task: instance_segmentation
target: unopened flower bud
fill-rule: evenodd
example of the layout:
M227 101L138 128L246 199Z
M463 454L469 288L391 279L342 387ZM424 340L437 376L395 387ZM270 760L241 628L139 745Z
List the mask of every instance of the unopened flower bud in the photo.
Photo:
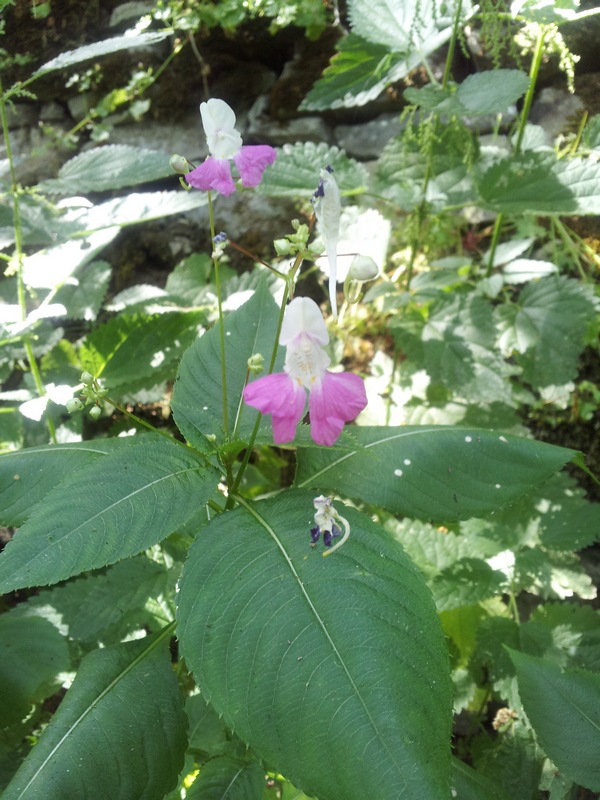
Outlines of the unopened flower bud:
M83 402L78 398L72 398L66 402L66 408L69 414L82 410L84 406Z
M80 381L85 385L89 385L93 383L94 379L94 378L90 372L86 371L82 372L82 373L80 377Z
M102 414L102 410L99 406L95 405L90 408L89 413L93 420L98 420Z
M185 175L189 172L191 168L189 162L185 157L175 154L171 156L169 162L170 166L175 172L180 174Z
M351 263L348 274L351 279L355 280L364 281L373 280L379 273L379 269L373 259L369 256L357 254Z
M274 247L276 252L278 256L286 256L290 254L291 248L291 242L287 239L282 238L274 240Z
M249 358L247 363L249 372L257 374L263 371L264 367L264 357L261 353L256 353Z

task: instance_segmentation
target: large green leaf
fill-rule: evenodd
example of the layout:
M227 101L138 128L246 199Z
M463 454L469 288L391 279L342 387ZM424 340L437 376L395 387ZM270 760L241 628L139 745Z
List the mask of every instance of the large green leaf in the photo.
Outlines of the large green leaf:
M30 713L32 704L43 700L59 687L58 674L70 669L70 660L66 641L57 628L44 618L21 612L20 608L0 615L0 684L2 688L2 702L0 710L0 740L5 729L19 722Z
M0 524L17 527L21 525L44 496L57 485L71 475L77 473L82 466L99 457L131 445L132 439L117 438L113 439L97 439L90 441L33 447L0 455Z
M70 797L91 800L131 800L135 798L162 800L166 792L175 785L186 747L186 724L182 701L163 636L96 650L84 658L75 680L51 722L3 794L3 800L65 800Z
M258 287L249 300L225 318L225 339L228 425L230 434L235 429L237 438L249 436L259 413L242 403L242 393L248 377L248 359L254 354L263 354L267 368L275 344L279 310L268 289L265 281L261 281ZM215 435L220 442L224 439L221 360L218 324L202 335L187 351L181 361L172 401L173 416L180 430L189 442L201 448L206 447L206 435ZM281 354L277 365L283 364ZM268 439L273 440L269 432Z
M345 448L299 448L296 486L334 492L387 508L394 513L434 520L450 521L486 515L512 502L548 478L574 456L575 451L509 435L486 431L448 426L407 426L403 427L356 427L351 430L356 446Z
M169 176L174 176L169 162L170 154L126 145L107 145L83 152L66 162L59 170L58 178L45 181L38 187L42 190L62 194L73 194L106 191L157 180Z
M433 601L422 576L402 550L369 517L351 509L338 508L351 525L350 539L327 559L309 545L313 493L288 490L278 497L214 517L193 544L180 582L178 631L182 652L203 693L230 726L253 750L305 792L322 800L363 800L367 797L441 799L449 797L449 745L451 696L446 649Z
M53 584L84 571L101 567L137 553L160 541L186 522L215 491L220 475L192 451L176 443L162 440L141 443L90 462L56 487L35 509L0 557L0 593L27 586Z
M559 667L545 659L537 658L512 650L511 656L516 667L521 700L543 748L559 769L576 782L593 791L600 791L600 698L600 675L583 670L560 671Z
M577 158L557 160L554 154L542 152L527 152L502 159L487 170L479 180L479 188L483 202L495 211L513 214L527 213L540 215L553 214L600 214L600 163L591 159Z
M35 78L52 71L65 68L93 58L97 58L113 53L151 45L161 41L173 33L169 30L114 37L80 47L74 50L64 52L55 58L41 66L35 73Z

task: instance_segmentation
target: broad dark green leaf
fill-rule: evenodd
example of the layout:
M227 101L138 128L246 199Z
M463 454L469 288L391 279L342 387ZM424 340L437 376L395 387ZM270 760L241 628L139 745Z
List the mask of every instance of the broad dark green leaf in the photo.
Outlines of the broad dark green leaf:
M186 747L186 724L181 695L162 636L96 650L84 658L75 680L52 720L3 794L3 800L65 800L70 797L85 800L130 800L134 798L162 800L166 792L175 785Z
M453 757L452 762L452 784L455 794L454 796L460 800L510 800L509 796L504 792L502 788L457 758Z
M144 442L90 462L57 486L34 511L0 556L0 593L27 586L53 584L84 571L101 567L138 553L160 541L186 522L214 494L220 474L192 451L163 439L159 441Z
M539 786L542 770L542 755L536 745L533 733L530 728L518 719L511 729L511 733L502 737L497 741L489 740L483 744L483 752L477 753L475 765L478 773L495 785L501 787L511 800L532 800L539 796Z
M93 58L99 58L105 55L113 53L151 45L161 41L173 33L169 30L160 31L114 37L80 47L74 50L66 51L40 67L34 75L38 77L51 71L65 68Z
M18 723L29 714L33 704L42 700L51 695L59 687L58 674L71 668L66 640L57 629L48 620L16 610L0 615L0 685L2 689L2 702L0 708L0 734L9 727Z
M323 800L363 800L367 797L441 799L449 797L449 734L451 701L446 648L432 598L422 576L401 549L367 515L337 506L352 528L350 539L327 559L309 545L313 493L288 490L276 498L240 508L212 519L193 544L179 585L178 631L182 652L203 693L230 726L262 758L308 794Z
M425 519L448 521L484 516L503 507L530 491L557 471L575 455L575 451L523 438L486 431L448 426L407 426L403 427L354 427L351 434L356 446L332 448L299 448L296 486L337 493L383 507L394 513Z
M34 609L53 608L60 616L62 625L66 627L69 638L86 643L119 641L115 636L120 633L122 638L133 630L144 626L151 630L156 627L156 620L144 609L149 598L156 598L167 593L168 589L174 590L175 576L169 581L170 576L165 566L152 561L143 554L120 562L100 573L75 579L53 589L41 591L29 599L26 605Z
M131 446L132 438L116 438L114 439L97 439L90 441L33 447L0 455L0 521L3 525L18 527L29 517L35 507L48 492L68 477L75 474L86 464L109 453Z
M228 431L235 431L237 438L248 437L259 413L242 402L242 393L248 377L248 359L254 354L263 354L267 368L275 345L279 311L264 280L248 301L226 317L224 325L225 329ZM199 448L206 448L206 435L214 435L221 443L225 436L223 415L222 381L219 328L218 324L202 335L187 351L181 361L171 403L175 422L188 441ZM280 353L275 371L282 366L283 357ZM264 427L266 432L271 427L265 422ZM268 439L273 440L269 432Z
M186 791L186 800L241 800L262 800L265 787L265 771L258 762L242 761L230 756L224 755L212 759L202 766L200 773L190 788Z
M511 657L516 667L520 694L526 712L545 751L559 769L576 782L593 791L600 791L600 698L600 675L583 670L570 670L562 672L559 667L545 659L537 658L512 650Z
M63 194L73 194L113 190L146 182L150 182L169 176L174 176L169 162L170 154L126 145L107 145L82 152L65 163L60 169L57 178L46 181L39 186L41 190Z

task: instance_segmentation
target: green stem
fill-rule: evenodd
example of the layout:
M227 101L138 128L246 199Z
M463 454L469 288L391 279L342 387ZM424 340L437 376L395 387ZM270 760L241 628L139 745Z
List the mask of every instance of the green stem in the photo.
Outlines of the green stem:
M212 257L215 273L215 281L217 297L217 301L219 325L219 333L221 368L222 394L223 422L223 426L226 437L229 430L227 398L227 382L226 361L225 338L224 323L222 305L222 291L219 267L219 259L216 253L214 245L215 235L215 228L213 207L211 191L207 192L211 241L213 246Z
M279 340L283 322L287 301L291 294L291 288L294 284L295 278L304 258L304 254L299 252L287 276L279 315L275 338L267 375L273 372L279 345ZM259 412L252 432L241 463L230 491L230 496L235 495L238 491L239 487L253 450L254 445L261 421L262 416Z
M539 72L543 55L543 48L546 31L541 25L533 56L529 76L530 80L519 121L519 125L513 154L518 155L521 151L522 144L533 100ZM499 238L500 231L503 223L503 213L499 212L496 218L490 249L486 275L489 276L493 270L494 260Z
M17 298L22 322L27 319L27 307L25 285L23 275L23 264L24 258L20 209L19 192L16 179L6 112L6 99L0 77L0 117L5 145L11 183L11 194L13 210L13 222L15 242L14 259L16 266L17 288ZM46 390L38 366L29 334L25 333L23 337L23 342L30 369L38 395L43 398L46 394ZM53 443L57 442L55 425L50 416L46 413L46 424L49 432L50 438Z
M416 227L410 243L410 254L406 277L406 291L409 291L416 259L421 242L423 226L426 216L427 207L426 198L427 190L433 174L433 157L430 149L428 156L422 188L422 198L416 212ZM458 1L453 24L453 30L446 59L441 86L445 89L451 77L451 70L455 47L459 32L460 21L462 10L462 0ZM435 141L440 123L439 116L436 116L434 124L433 141Z

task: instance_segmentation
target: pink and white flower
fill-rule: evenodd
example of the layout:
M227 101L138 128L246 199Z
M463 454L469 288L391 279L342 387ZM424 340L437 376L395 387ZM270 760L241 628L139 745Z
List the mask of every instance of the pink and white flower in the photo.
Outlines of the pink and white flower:
M235 192L236 188L232 175L230 161L233 160L241 179L242 186L249 188L254 187L261 182L263 173L266 167L276 160L276 151L269 145L243 146L241 134L235 128L236 118L235 113L228 104L219 99L211 99L200 104L200 112L210 154L204 162L184 176L189 186L206 191L212 189L223 195L230 195Z
M297 426L305 414L307 390L309 393L309 408L312 439L318 444L330 446L337 441L346 422L353 420L368 403L362 378L352 373L334 373L327 370L331 360L323 348L328 344L329 338L324 320L316 303L309 298L297 297L286 308L279 343L287 348L284 371L259 378L246 386L244 392L244 401L263 413L272 415L274 443L279 444L293 441Z

